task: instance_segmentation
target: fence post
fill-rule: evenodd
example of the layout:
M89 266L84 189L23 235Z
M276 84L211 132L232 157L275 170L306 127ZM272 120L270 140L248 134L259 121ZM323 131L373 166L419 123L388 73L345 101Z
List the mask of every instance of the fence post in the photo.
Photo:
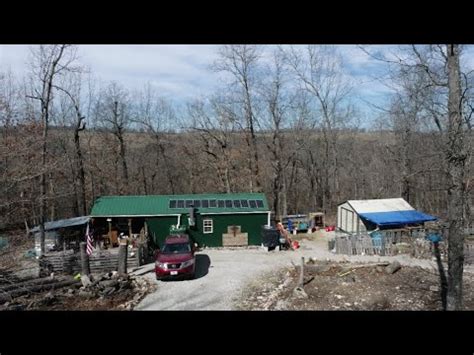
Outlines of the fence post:
M137 256L138 266L140 266L144 264L144 244L141 242L140 241L137 245Z
M118 273L122 275L127 274L127 262L128 240L123 241L125 242L120 242L119 246L118 257Z
M86 242L81 242L80 245L81 264L82 274L85 275L90 275L90 267L89 256L86 251Z
M303 288L304 284L304 257L302 257L301 260L301 265L299 279L299 287L302 288Z

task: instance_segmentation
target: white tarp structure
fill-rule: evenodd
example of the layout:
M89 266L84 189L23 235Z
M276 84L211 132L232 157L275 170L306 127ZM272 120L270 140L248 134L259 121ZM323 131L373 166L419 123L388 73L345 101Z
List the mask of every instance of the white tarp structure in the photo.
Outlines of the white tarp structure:
M343 203L338 206L337 221L337 228L345 232L352 233L362 233L368 230L373 230L377 228L399 228L410 225L418 225L428 221L436 220L436 218L416 210L402 198L392 198L390 199L350 200Z

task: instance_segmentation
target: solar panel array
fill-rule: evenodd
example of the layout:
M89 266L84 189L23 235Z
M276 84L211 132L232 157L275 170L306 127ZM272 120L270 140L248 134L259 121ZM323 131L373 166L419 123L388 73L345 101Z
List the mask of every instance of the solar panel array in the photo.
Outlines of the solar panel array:
M228 199L213 199L191 200L176 200L174 199L169 201L169 209L177 209L196 207L197 208L225 208L229 209L236 208L248 208L252 209L259 208L263 208L264 206L263 200L259 199L255 200L233 199L234 200Z

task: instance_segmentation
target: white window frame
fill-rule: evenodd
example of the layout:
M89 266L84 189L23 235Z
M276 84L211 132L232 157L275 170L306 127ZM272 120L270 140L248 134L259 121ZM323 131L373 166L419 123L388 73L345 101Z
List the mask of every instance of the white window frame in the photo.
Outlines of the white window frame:
M203 234L212 234L213 232L213 220L209 218L205 218L204 220L203 218ZM206 224L207 222L207 226Z

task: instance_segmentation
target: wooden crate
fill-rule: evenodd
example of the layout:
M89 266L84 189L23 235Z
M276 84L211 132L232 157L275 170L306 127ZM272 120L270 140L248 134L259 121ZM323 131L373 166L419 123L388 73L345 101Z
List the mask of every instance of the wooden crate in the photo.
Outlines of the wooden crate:
M222 235L222 240L223 246L247 246L248 244L248 233L242 233L236 234L230 233L226 233Z

